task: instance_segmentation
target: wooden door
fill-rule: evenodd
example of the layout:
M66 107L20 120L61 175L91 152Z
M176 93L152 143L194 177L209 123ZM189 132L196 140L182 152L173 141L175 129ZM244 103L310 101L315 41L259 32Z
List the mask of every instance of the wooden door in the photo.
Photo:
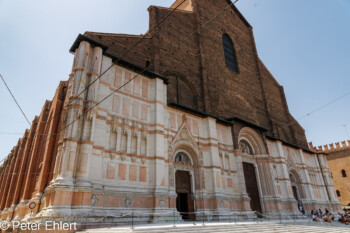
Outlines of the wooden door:
M181 214L184 220L185 219L192 219L196 216L193 214L194 210L194 195L192 194L191 187L191 177L188 171L177 171L176 174L176 188L177 198L176 202L177 206L176 205L177 209Z
M261 205L260 201L258 185L255 170L254 165L249 163L243 163L244 177L245 177L246 189L248 194L251 199L250 201L251 209L260 213L262 213Z

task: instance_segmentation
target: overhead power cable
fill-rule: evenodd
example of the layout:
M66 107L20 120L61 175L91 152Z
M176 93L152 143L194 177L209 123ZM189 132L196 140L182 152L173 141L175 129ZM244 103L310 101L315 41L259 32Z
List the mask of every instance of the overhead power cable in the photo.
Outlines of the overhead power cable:
M97 81L106 73L113 67L114 63L118 63L121 60L127 55L143 40L153 31L158 27L168 18L174 13L174 11L178 9L186 0L183 0L174 8L161 20L153 27L148 31L147 31L145 35L144 35L138 40L120 57L110 66L104 71L95 79L89 84L79 93L71 99L69 101L64 107L65 108L72 104L74 100L75 100L79 97L86 91ZM61 114L56 114L54 115L48 119L48 123L52 120Z
M61 129L59 131L57 134L51 134L51 136L57 135L68 127L73 124L78 120L85 114L89 112L111 96L122 88L126 85L132 81L137 77L143 74L147 69L147 67L143 69L143 70L121 86L115 90L107 96L93 106L85 111L79 116L71 122ZM212 18L210 19L199 28L202 28L208 25L208 23L213 21L226 10L231 6L239 0L234 1L236 2L230 4ZM177 47L184 42L190 38L194 35L194 33L190 33L186 38L186 39L181 41L181 42L176 45ZM99 77L100 78L107 72L103 72ZM44 143L46 143L49 139L51 137L48 137L45 141ZM162 56L161 56L160 59L164 57ZM174 11L175 10L171 11L174 12ZM168 14L167 18L169 16ZM114 65L113 63L112 67ZM199 30L194 30L197 31Z
M126 53L121 56L115 63L118 63L124 57L129 53L148 35L158 27L168 18L187 0L183 0L174 8L162 19L143 36L134 44L128 49ZM114 63L110 66L104 71L83 90L76 96L72 98L64 108L68 107L71 103L87 90L88 90L91 85L92 85L111 69L114 65ZM47 120L47 124L51 121L56 117L60 115L61 114L55 114L55 115ZM67 128L70 125L80 118L81 117L79 117L70 124L65 127L58 132L60 132ZM54 136L60 134L58 133L56 134L52 134L47 138L43 144L47 142L51 136ZM134 78L130 80L118 89L118 90L123 87L137 77L134 77ZM149 67L147 67L141 72L143 73ZM86 112L86 113L92 110L92 108ZM93 108L97 106L98 104L94 106L93 107ZM5 160L4 158L0 163ZM107 99L106 97L104 100Z
M5 80L1 74L0 75L0 76L8 91L12 97L18 107L23 115L30 126L31 126L31 124L26 115L20 106L18 102L8 86Z
M301 117L296 120L297 119L294 119L289 123L279 128L280 129L282 129L291 125L297 123L307 117L323 109L345 97L350 95L350 92L348 92L344 94L329 102L323 105L318 108L317 108ZM271 131L272 134L277 133L277 130L273 130L275 131Z
M190 38L201 29L205 27L211 22L215 20L216 18L233 5L237 2L239 1L237 0L236 1L230 4L222 10L212 18L202 25L198 29L194 31L190 34L184 39L174 46L173 47L168 53L170 53L174 51L174 49L179 47L179 46ZM131 51L151 32L155 29L160 26L161 23L165 20L177 9L187 0L184 0L181 2L165 17L156 25L151 29L141 38L133 45L131 47L128 51L119 58L118 59L116 63L117 63ZM67 107L77 98L83 93L92 85L114 66L114 64L110 66L94 80L83 90L76 96L71 100L69 102L65 107ZM139 75L143 74L147 69L147 66L146 68L142 70L139 74L120 87L121 88L123 87L134 79ZM56 115L60 115L58 114L57 114L47 121L48 122L53 119L54 119ZM104 100L108 98L110 96L107 96ZM100 104L98 104L93 107L91 108L93 108Z
M115 63L118 63L124 57L129 53L148 35L158 27L168 18L187 0L183 0L174 8L162 19L153 27L143 36L134 44L118 59ZM110 66L94 80L83 90L76 96L72 98L64 108L67 107L76 99L87 90L92 85L98 80L114 66L114 63L111 66ZM47 120L47 124L58 116L61 114L56 114L52 117L51 117ZM59 133L55 134L51 134L51 136L58 135ZM48 142L47 141L50 137L46 139L44 143ZM66 127L58 131L60 132L66 128ZM0 161L0 163L6 159L5 157L4 159ZM127 84L127 83L120 87L121 88ZM25 116L29 124L30 124L26 116ZM142 74L147 68L142 71ZM21 110L23 114L24 114L22 110ZM6 83L5 84L7 87Z
M65 129L76 122L76 121L80 119L83 114L85 113L85 114L89 112L93 109L99 105L115 93L132 81L136 78L144 73L147 69L147 67L145 67L142 71L129 80L121 86L112 92L100 101L90 108L85 111L85 112L79 116L74 120L63 128L60 130L64 130ZM193 36L199 30L205 27L210 23L214 21L220 15L225 11L228 9L238 1L238 0L234 1L236 2L232 2L217 14L202 25L198 29L191 33L183 40L181 42L174 46L172 47L174 48L178 47L183 43ZM158 59L164 58L167 53L163 56L159 56L161 57ZM105 73L105 71L103 74L98 77L100 77ZM170 50L171 51L174 49ZM114 64L111 66L112 67Z

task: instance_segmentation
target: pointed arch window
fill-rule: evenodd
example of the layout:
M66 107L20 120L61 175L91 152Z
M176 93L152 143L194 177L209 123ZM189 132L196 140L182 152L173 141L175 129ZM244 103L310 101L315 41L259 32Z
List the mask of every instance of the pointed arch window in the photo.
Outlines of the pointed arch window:
M238 73L238 68L237 59L235 51L234 44L232 40L228 34L223 34L222 39L223 46L224 50L225 59L226 67L235 72L236 73Z

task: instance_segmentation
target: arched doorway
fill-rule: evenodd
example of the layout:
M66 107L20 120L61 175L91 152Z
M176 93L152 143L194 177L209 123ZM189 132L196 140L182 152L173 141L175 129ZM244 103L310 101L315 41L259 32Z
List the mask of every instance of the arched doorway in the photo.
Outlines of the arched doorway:
M252 210L258 212L258 213L262 213L261 203L260 199L258 186L256 174L255 169L253 164L243 162L243 167L245 182L246 186L246 190L250 198L250 205ZM260 217L260 214L257 215Z
M294 172L293 171L289 174L290 178L293 195L296 201L297 201L298 209L300 212L304 213L304 208L301 199L301 188L299 179L298 175Z
M244 176L245 180L246 190L250 198L250 205L252 210L258 212L258 213L262 213L261 202L259 193L258 182L254 164L247 161L243 163L243 168ZM252 147L248 141L244 139L242 139L239 144L240 150L241 150L243 155L251 156L254 155L254 151Z
M267 190L272 190L267 188L268 182L261 183L261 179L264 179L266 182L266 174L259 169L266 167L266 152L265 147L259 135L252 129L246 127L240 130L238 137L238 143L241 154L242 165L246 191L250 199L250 209L256 212L258 217L262 217L264 210L262 195L267 193Z
M176 207L178 211L181 215L184 220L193 219L195 218L194 209L195 211L194 200L194 196L192 188L192 179L191 170L192 163L189 156L183 152L178 152L175 157L175 162L178 168L175 173L177 199L176 197Z

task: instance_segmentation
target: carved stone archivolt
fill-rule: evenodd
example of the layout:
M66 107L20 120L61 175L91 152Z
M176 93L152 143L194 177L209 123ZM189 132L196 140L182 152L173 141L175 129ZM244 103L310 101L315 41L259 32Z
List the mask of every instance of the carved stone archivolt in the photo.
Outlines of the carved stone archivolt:
M247 127L244 127L240 132L238 137L239 139L239 146L243 153L244 154L248 153L250 151L249 155L262 155L266 154L266 152L264 144L260 137L254 130Z

